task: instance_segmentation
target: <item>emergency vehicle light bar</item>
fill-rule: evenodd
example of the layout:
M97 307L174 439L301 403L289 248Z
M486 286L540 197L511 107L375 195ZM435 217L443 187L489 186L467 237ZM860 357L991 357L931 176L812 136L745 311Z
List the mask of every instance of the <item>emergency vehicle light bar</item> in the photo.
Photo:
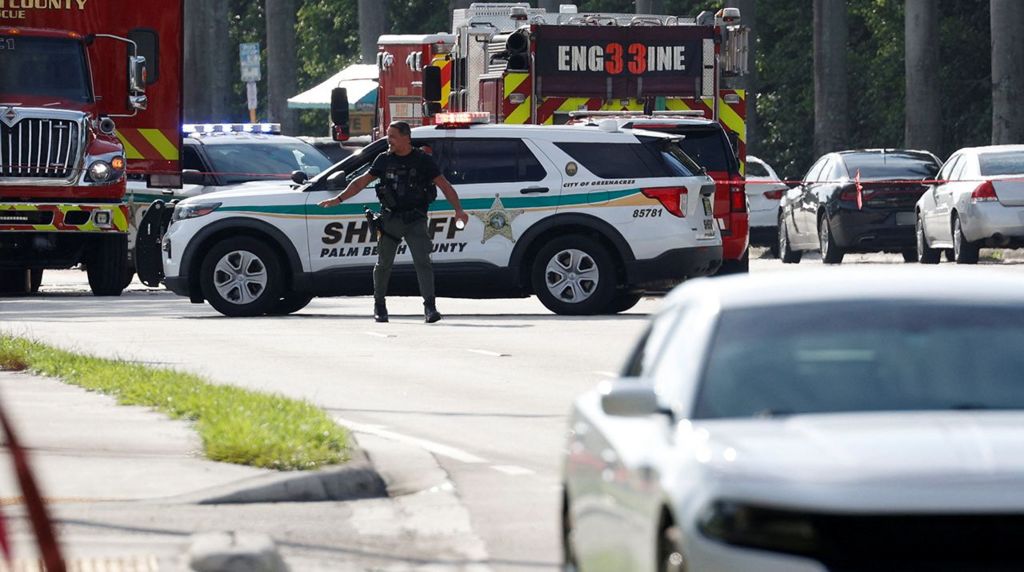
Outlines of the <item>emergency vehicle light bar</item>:
M251 123L243 123L239 124L184 124L182 130L184 134L236 133L252 133L275 134L281 134L281 127L279 123L263 123L259 124Z
M446 112L444 113L439 113L435 115L435 123L440 127L462 127L477 124L486 124L491 122L491 114L488 112Z

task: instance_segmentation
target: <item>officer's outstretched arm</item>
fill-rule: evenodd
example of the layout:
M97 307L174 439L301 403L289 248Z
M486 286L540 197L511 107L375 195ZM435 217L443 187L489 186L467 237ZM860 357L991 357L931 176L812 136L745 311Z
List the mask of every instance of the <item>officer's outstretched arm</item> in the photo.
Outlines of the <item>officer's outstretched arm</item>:
M344 191L335 197L319 202L318 205L323 208L334 206L356 195L373 181L375 177L367 173L351 181Z
M468 214L463 211L457 193L452 185L447 181L443 175L439 175L432 182L440 188L446 199L454 208L456 213L456 219L460 220L465 224L468 220Z

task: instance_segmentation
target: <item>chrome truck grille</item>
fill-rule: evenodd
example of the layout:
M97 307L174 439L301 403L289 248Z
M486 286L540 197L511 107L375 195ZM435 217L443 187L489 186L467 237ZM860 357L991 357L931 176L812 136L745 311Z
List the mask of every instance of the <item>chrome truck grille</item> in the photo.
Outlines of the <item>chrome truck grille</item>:
M71 178L81 152L82 139L81 124L78 120L50 118L24 118L10 126L5 123L0 123L0 177L7 178L67 179Z

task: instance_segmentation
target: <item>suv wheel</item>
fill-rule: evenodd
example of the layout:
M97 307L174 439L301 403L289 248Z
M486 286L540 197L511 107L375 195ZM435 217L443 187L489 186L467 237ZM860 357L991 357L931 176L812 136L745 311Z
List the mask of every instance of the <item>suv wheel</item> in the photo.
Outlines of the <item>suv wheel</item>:
M819 232L820 252L823 263L828 264L840 264L844 257L844 252L835 242L827 217L824 216L819 219Z
M611 314L615 314L626 311L634 307L642 298L642 294L621 291L616 293L611 302L606 309L604 313Z
M200 281L203 295L217 311L225 315L235 317L257 316L273 311L282 298L283 278L281 264L276 253L264 241L251 237L235 237L216 243L204 259L200 271Z
M313 295L291 292L281 297L277 304L268 312L268 315L287 315L299 311L309 304L313 297Z
M618 286L612 257L604 246L590 238L578 234L553 239L540 249L533 263L531 280L533 288L541 302L553 313L567 315L586 315L600 313L611 303Z
M742 274L749 273L749 246L740 259L728 260L724 260L716 275Z

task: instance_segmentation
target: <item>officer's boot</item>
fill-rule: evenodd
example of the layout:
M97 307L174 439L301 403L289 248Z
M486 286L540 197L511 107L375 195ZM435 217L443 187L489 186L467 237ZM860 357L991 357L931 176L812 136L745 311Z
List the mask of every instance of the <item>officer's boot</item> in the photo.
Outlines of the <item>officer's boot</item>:
M374 318L376 322L380 323L384 323L389 321L388 311L384 300L376 300L374 306Z
M436 308L435 301L433 298L424 298L424 314L426 323L435 323L443 318Z

